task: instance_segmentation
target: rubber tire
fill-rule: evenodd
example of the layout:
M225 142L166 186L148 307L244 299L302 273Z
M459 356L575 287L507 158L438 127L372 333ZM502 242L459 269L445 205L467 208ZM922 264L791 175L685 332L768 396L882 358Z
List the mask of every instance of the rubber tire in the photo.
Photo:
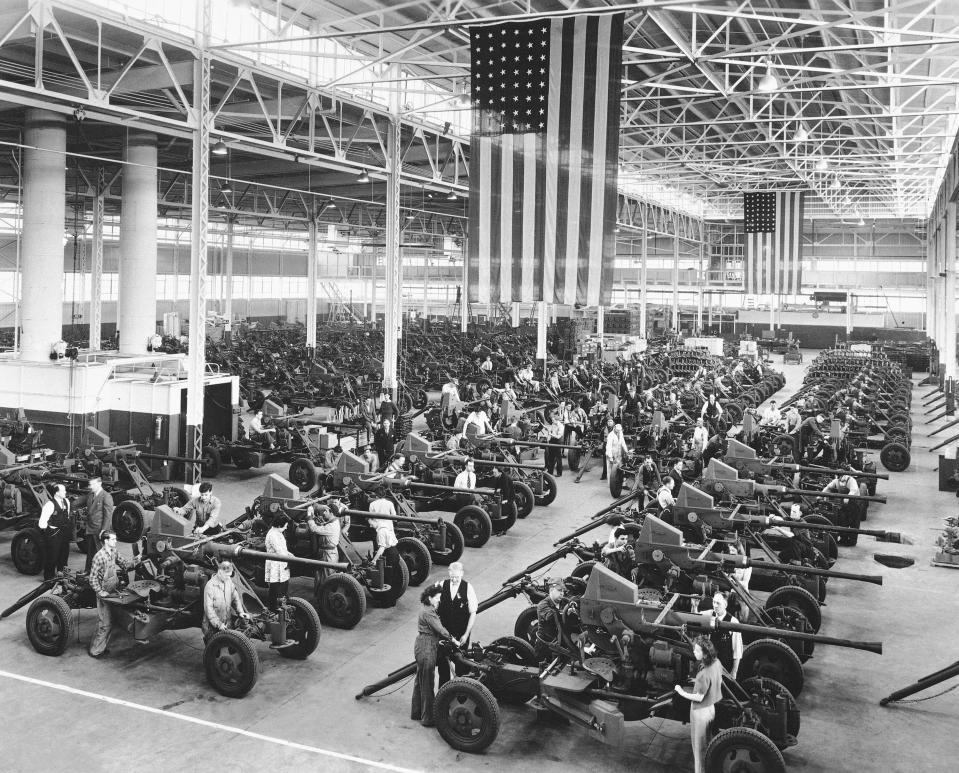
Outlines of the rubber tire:
M570 574L571 577L576 577L585 580L587 580L592 571L593 567L601 562L595 560L587 560L576 565Z
M26 617L26 627L28 638L35 651L44 656L60 656L76 637L76 621L71 607L61 596L45 595L34 600L28 610ZM42 624L43 632L37 631L37 624Z
M219 475L222 464L221 454L216 446L204 446L202 450L202 454L201 458L203 461L201 469L203 477L208 478L215 478Z
M776 639L764 638L749 643L744 649L738 674L744 679L754 676L772 678L784 685L796 698L801 694L804 683L804 674L800 659L789 646Z
M454 522L462 531L464 538L464 543L467 547L476 548L481 547L487 543L492 533L492 522L487 512L477 505L466 505L455 513Z
M427 392L423 389L418 389L416 393L416 398L414 402L414 407L418 410L425 408L428 404L428 396Z
M770 608L776 606L790 606L801 612L805 616L817 634L820 630L822 622L822 615L819 603L805 588L790 585L777 588L770 593L764 604L764 608Z
M232 460L235 467L240 470L246 470L253 467L253 459L249 451L245 449L239 448L232 453Z
M36 527L27 527L16 532L11 543L11 553L14 564L18 572L27 575L36 575L42 572L45 559L45 541L41 530Z
M618 465L614 473L608 476L608 480L610 493L614 499L618 499L622 495L624 480L624 472Z
M558 485L555 477L548 473L543 473L543 494L534 498L537 506L548 506L555 500L558 492Z
M221 630L214 633L204 648L203 659L207 680L218 692L226 697L241 698L250 692L256 684L259 674L259 660L254 644L244 635L234 630ZM239 672L234 678L222 677L217 667L217 649L227 648L230 653L240 659L237 668Z
M573 448L568 450L567 457L567 466L570 471L577 472L579 471L581 462L581 450L578 448Z
M414 537L403 537L398 539L397 548L408 569L410 586L417 587L427 580L432 570L432 562L429 550L422 541Z
M773 619L772 627L811 634L815 633L805 615L795 607L779 605L764 608L765 613ZM796 653L802 663L806 663L813 655L815 648L815 642L805 641L784 637L779 638ZM750 641L764 637L756 635L752 637Z
M118 541L128 543L133 543L139 540L143 533L146 512L142 504L134 500L124 500L116 505L112 515L112 528L116 532Z
M528 517L531 513L536 504L536 498L530 486L524 482L520 481L514 481L514 500L516 503L517 517L521 519Z
M500 535L506 534L515 524L517 519L517 511L515 502L509 502L500 506L501 516L493 525L493 534Z
M494 653L494 657L501 657L503 663L519 666L538 668L539 665L534 646L525 639L517 636L502 636L492 641L484 650L500 650ZM530 682L526 680L517 680L515 685L519 688L515 691L509 689L510 682L504 685L505 689L494 694L497 700L507 704L522 705L530 699Z
M354 576L343 573L333 573L321 583L315 584L315 594L320 618L324 624L341 629L352 629L361 621L366 612L367 602L362 584Z
M801 727L801 715L796 700L785 686L773 679L761 677L751 677L741 682L741 687L749 694L770 692L774 702L777 695L782 695L786 698L787 708L787 720L786 733L794 738L798 737ZM768 707L775 709L774 703ZM789 747L779 747L781 751Z
M880 460L884 467L891 472L901 472L906 470L910 466L911 460L911 456L910 452L905 445L895 442L884 444L880 451Z
M171 486L166 488L167 498L167 505L171 507L183 507L190 501L191 497L189 493L181 487L177 486Z
M533 647L536 641L536 631L538 627L538 619L537 608L534 606L529 606L522 610L515 620L514 627L514 636L525 641Z
M303 598L290 596L286 603L294 609L295 619L287 621L286 635L287 639L299 639L299 643L294 646L281 648L277 650L281 656L290 659L302 660L307 658L317 647L320 641L322 633L321 621L315 608Z
M302 492L308 492L312 491L316 488L317 476L317 469L311 460L304 457L294 459L291 463L287 478Z
M384 581L390 587L387 591L370 589L370 594L376 606L392 606L404 594L409 585L409 571L404 560L401 557L396 567L385 566Z
M462 532L456 524L448 521L446 523L446 548L448 552L438 553L429 543L428 547L433 564L441 566L447 566L452 563L459 560L462 556L465 545Z
M821 532L821 539L812 540L815 543L822 543L826 550L822 551L826 558L828 563L828 568L832 567L838 559L839 555L838 548L838 544L832 533L828 532ZM808 523L829 526L833 525L829 519L824 516L816 514L811 514L803 517L802 520Z
M723 771L739 769L735 765L739 757L748 757L752 760L759 759L763 773L786 773L785 762L780 751L771 740L758 731L745 727L733 727L720 731L709 742L706 749L704 764L706 773L723 773Z
M499 707L492 693L480 682L474 679L458 677L447 682L438 689L434 703L434 719L439 734L452 748L469 753L479 753L485 751L495 740L498 734L500 724ZM463 706L468 701L476 706L472 721L478 720L476 731L467 733L461 732L451 714L456 714L466 721L466 715L459 712L466 710Z

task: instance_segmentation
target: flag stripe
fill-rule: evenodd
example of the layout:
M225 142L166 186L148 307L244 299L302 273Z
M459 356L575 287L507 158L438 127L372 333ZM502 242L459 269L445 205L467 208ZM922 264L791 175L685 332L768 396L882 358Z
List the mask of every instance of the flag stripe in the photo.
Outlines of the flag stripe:
M598 39L600 27L600 17L586 17L585 60L597 62L597 68L587 68L580 78L582 91L582 149L580 171L581 180L580 201L581 216L577 218L577 235L574 253L570 256L575 268L568 273L572 275L572 292L567 292L567 299L571 296L579 303L586 303L589 281L591 221L595 214L594 207L595 196L602 189L594 184L594 166L599 160L595 153L596 133L594 127L597 120L596 108L597 98L597 80L602 63L598 55Z
M607 67L605 107L603 113L606 117L605 131L606 137L601 165L595 173L602 176L604 203L604 213L594 226L602 222L602 232L599 238L602 259L597 261L595 252L591 251L591 265L598 261L601 265L599 284L596 293L599 303L607 307L611 302L617 240L615 230L617 218L618 192L617 188L620 139L620 101L623 68L621 55L624 35L623 24L611 17L605 17L610 19L608 38L604 33L603 42L607 48L600 53Z
M536 159L535 172L536 176L535 219L533 264L533 285L531 289L532 296L530 300L540 301L546 296L546 290L544 284L547 271L545 255L547 207L546 198L548 190L547 149L543 139L543 135L539 134L536 137Z
M552 302L554 295L556 256L557 221L561 217L558 206L560 179L560 153L559 149L560 117L559 98L548 99L548 108L546 138L546 176L544 238L543 242L542 297L546 302ZM563 24L555 20L551 22L548 79L548 90L551 98L560 93L561 83L560 67L554 66L555 61L562 56L563 46Z
M503 292L504 302L512 302L519 298L520 294L516 290L522 287L523 244L526 230L523 222L525 195L525 178L526 160L528 156L526 149L527 138L532 135L526 134L516 135L512 161L513 165L513 190L510 196L512 223L512 234L511 275L510 286Z
M501 194L500 183L502 175L502 137L493 137L489 145L489 166L490 170L489 189L489 260L490 264L489 275L489 298L484 302L489 303L495 303L499 301L501 257Z
M476 244L478 268L477 283L470 282L470 298L474 301L489 299L491 273L489 236L491 229L490 211L491 201L488 195L477 195L478 222L479 227L470 229L471 242ZM475 151L471 150L471 156L475 153L479 154L478 163L477 185L479 190L490 191L491 170L490 165L490 149L493 139L488 137L479 137ZM476 295L472 295L474 286L477 290Z
M562 31L562 41L558 57L554 49L551 58L551 70L557 72L559 80L558 100L551 91L550 110L555 102L558 107L558 178L556 238L554 244L555 255L553 293L545 299L551 303L557 303L566 293L566 277L568 244L570 240L570 222L578 219L579 213L578 206L579 184L578 168L580 131L572 121L572 114L577 108L581 111L581 93L577 93L578 99L573 99L573 73L582 71L583 62L581 46L577 46L578 29L582 24L582 17L569 19L555 20L551 22Z
M513 147L516 135L504 134L500 137L502 158L499 165L500 171L500 242L498 251L500 258L500 273L499 290L495 302L502 302L510 300L512 291L512 261L513 247L512 243L513 227L512 211L515 198L513 187Z
M519 285L519 292L514 292L514 300L529 302L536 298L533 285L536 243L536 219L538 195L537 186L537 135L528 133L523 135L523 184L521 200L522 232L521 252L518 261L521 268L521 277Z

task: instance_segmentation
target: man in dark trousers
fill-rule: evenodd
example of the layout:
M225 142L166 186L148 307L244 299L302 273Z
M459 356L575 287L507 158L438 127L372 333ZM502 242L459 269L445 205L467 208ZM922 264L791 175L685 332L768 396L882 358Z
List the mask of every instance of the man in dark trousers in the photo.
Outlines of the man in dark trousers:
M93 559L97 552L104 546L100 536L102 531L111 528L114 505L111 494L103 489L101 477L92 477L88 483L89 493L86 500L87 523L85 534L86 557L85 571L89 574Z
M464 569L462 562L453 562L448 569L448 579L441 584L442 589L438 610L439 619L460 646L467 646L472 628L476 618L478 603L474 588L463 579ZM450 662L444 657L439 657L437 664L439 671L439 686L450 680Z
M45 544L44 567L44 580L53 579L56 573L66 568L68 562L72 531L72 518L64 484L57 484L53 498L47 500L42 507L38 525L44 537Z

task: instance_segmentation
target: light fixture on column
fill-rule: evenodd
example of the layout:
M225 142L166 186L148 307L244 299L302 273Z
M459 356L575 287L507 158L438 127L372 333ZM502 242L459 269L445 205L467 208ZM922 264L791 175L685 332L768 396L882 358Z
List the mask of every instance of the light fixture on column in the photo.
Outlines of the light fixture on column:
M366 183L370 182L370 178L368 173L366 169L363 169L357 178L355 182L362 183Z
M794 135L794 140L797 142L802 142L806 141L809 137L808 131L804 125L800 124L796 131Z
M455 190L451 189L447 196L446 195L447 200L453 201L458 199L458 195Z
M221 140L219 140L211 147L210 152L215 155L226 155L228 152L228 148L225 142Z
M860 216L860 217L857 224L859 226L865 226L865 222L864 218Z
M758 91L768 93L778 91L780 85L778 80L773 73L772 66L768 58L766 58L766 72L757 84Z

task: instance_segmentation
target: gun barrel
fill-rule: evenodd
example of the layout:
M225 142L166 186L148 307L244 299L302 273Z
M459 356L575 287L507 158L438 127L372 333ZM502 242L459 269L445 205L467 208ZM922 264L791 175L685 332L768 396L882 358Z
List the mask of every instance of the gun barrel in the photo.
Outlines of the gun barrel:
M47 580L26 594L0 613L0 619L4 619L32 601L44 594L56 584L56 580Z
M490 488L479 488L471 489L445 485L440 484L424 483L418 481L414 481L409 484L410 489L418 489L426 491L445 491L457 493L483 495L491 495L495 494L495 490Z
M385 678L375 683L365 686L360 693L355 696L356 700L372 695L416 673L416 663L412 662L392 672Z
M573 549L573 544L570 542L565 542L558 549L531 564L524 569L511 576L504 581L504 585L515 582L524 576L540 569L568 555Z
M210 542L202 546L203 552L221 558L247 558L277 561L284 561L291 564L311 567L321 569L333 569L337 571L345 572L351 567L347 564L322 561L294 556L285 556L246 548L241 545L229 545L220 543Z
M136 455L140 458L193 464L202 464L204 459L198 458L194 458L157 454L142 452L140 452Z
M763 569L797 574L819 576L838 579L846 579L880 585L884 584L882 576L868 575L850 573L792 564L786 564L764 561L755 561L748 559L742 560L741 556L738 561L735 556L730 556L731 561L719 560L701 559L702 563L721 566L727 565L752 567L759 570Z
M555 444L536 441L515 441L509 440L508 444L522 447L545 448L561 449L565 450L574 449L579 449L578 445Z
M500 603L509 599L514 598L522 592L522 587L515 585L506 585L494 594L480 602L477 607L477 612L482 612Z
M880 496L870 496L854 494L844 494L837 492L827 492L810 490L782 488L781 493L789 495L795 495L817 497L836 499L846 499L860 501L875 502L885 504L887 501L886 497ZM770 487L774 490L779 487Z
M796 521L770 517L758 517L756 521L764 521L770 526L782 526L793 529L821 531L839 534L856 534L875 537L878 541L889 542L902 542L901 533L878 530L862 529L821 524L807 522L802 520Z
M523 469L544 472L545 468L535 465L515 462L495 461L474 459L474 464L477 466L491 466L512 469Z
M736 631L743 633L757 634L762 637L773 638L779 637L803 641L808 641L826 645L843 647L867 651L882 655L882 642L867 642L819 635L776 628L738 623L730 623L715 621L715 627L720 630Z
M868 473L864 472L829 468L816 466L800 465L789 463L769 463L768 467L789 470L795 472L801 472L817 474L839 475L848 474L852 475L857 478L888 480L890 475L882 473Z
M613 510L627 503L636 498L643 493L642 490L635 490L615 500L609 505L596 513L591 521L568 535L562 537L553 544L559 545L577 538L590 531L602 525L608 521L607 514Z
M401 515L377 514L358 510L348 509L340 512L341 515L346 515L365 518L374 518L382 520L387 520L423 524L433 526L439 523L441 519L433 519L407 516Z

